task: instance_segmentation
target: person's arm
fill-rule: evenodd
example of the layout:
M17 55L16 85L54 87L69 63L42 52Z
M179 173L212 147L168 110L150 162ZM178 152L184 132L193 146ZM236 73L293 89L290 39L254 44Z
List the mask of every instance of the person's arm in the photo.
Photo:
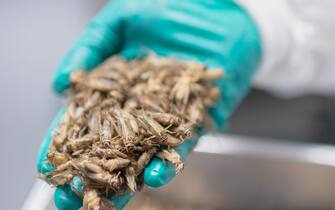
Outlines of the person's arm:
M261 67L254 80L254 85L259 88L267 90L275 94L286 97L296 96L308 93L328 94L335 95L335 63L334 59L335 55L334 51L335 43L335 1L331 0L325 0L321 1L315 0L274 0L270 1L254 0L238 0L249 12L256 22L261 33L263 49L264 52Z

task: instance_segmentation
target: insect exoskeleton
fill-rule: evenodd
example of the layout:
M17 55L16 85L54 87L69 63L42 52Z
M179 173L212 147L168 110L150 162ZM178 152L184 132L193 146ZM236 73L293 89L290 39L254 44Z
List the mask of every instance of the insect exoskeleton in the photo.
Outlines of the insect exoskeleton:
M190 96L191 82L190 78L186 75L182 75L175 84L171 91L170 95L170 99L175 100L177 104L180 104L182 108L184 108L188 102Z
M101 199L97 191L93 189L85 189L83 199L83 206L85 210L99 210L101 209L100 206Z
M100 140L102 143L103 144L107 145L111 143L112 136L114 135L114 128L110 121L106 119L104 119L101 127L100 134Z
M119 174L111 174L108 172L102 169L102 171L97 173L98 172L90 171L89 169L85 168L82 172L85 176L94 181L99 183L103 183L113 188L117 188L120 187L121 180L119 176ZM96 167L95 165L94 167Z
M183 143L184 139L182 138L178 138L172 135L168 134L166 135L167 137L162 143L163 145L170 146L176 146L182 143Z
M49 152L48 155L49 162L53 165L60 165L66 163L69 159L67 155L66 154L55 151L51 152Z
M53 141L53 145L57 148L62 147L63 144L66 140L68 135L68 131L70 126L69 124L70 120L70 116L69 115L65 113L60 124L54 129L52 133Z
M88 148L92 143L98 139L98 136L95 134L88 134L80 138L71 140L67 142L66 146L69 151L76 151L82 149Z
M209 80L213 81L211 80L216 80L222 78L224 75L224 71L221 69L214 70L213 68L213 70L205 71L203 74L203 79Z
M164 160L168 160L169 161L174 165L176 169L176 173L180 173L181 171L184 167L184 163L182 161L180 156L174 149L170 148L171 149L164 149L158 153L157 154L158 157Z
M77 163L73 160L71 160L69 161L57 166L56 167L51 173L54 174L67 170L72 170L72 169L77 167Z
M114 158L116 159L105 160L101 160L99 161L100 165L101 165L107 170L111 172L115 171L113 170L124 168L129 165L130 161L129 159L119 158Z
M93 147L90 153L92 156L96 156L100 158L115 158L119 157L122 158L126 158L128 157L127 154L124 153L114 148L107 148Z
M88 110L95 106L100 102L101 98L101 93L97 91L93 93L85 103L83 107L85 109L83 110Z
M73 72L70 77L71 82L75 84L79 83L83 83L87 78L87 74L82 70L78 70L74 72Z
M92 162L92 161L85 160L87 161L83 161L82 163L85 170L89 172L98 173L104 173L105 171L104 169L97 164Z
M161 137L161 138L165 139L166 129L155 120L150 117L142 111L141 113L137 115L140 119L143 125L147 128L149 132L157 136L157 137Z
M112 110L112 114L114 115L117 120L117 122L118 132L124 142L124 144L134 141L135 137L135 134L133 130L131 130L130 126L129 126L125 117L126 113L125 115L124 111L119 108L116 108Z
M119 102L123 102L124 101L126 96L124 94L117 90L111 90L109 93L110 96Z
M129 166L131 167L126 168L126 172L125 176L126 176L127 185L131 191L132 190L134 193L137 189L136 178L136 172L133 166Z
M174 125L180 124L181 120L179 116L168 113L152 112L147 112L148 116L152 118L161 124L165 126Z
M142 155L138 158L137 163L136 173L137 175L142 172L144 168L149 162L153 156L157 151L157 147L156 149L155 147L151 149L141 154Z
M92 78L87 81L87 85L90 89L99 91L106 92L110 91L114 89L115 90L120 90L121 88L119 84L107 79L101 78Z
M64 171L53 175L52 176L50 180L50 182L51 184L56 186L63 185L67 184L68 183L73 179L74 175L71 171Z
M180 138L184 139L188 138L192 136L193 128L192 123L184 123L182 124L181 124L177 127L174 129L172 130L174 131L176 136Z
M99 109L95 109L90 115L88 119L88 122L87 122L89 130L91 133L98 134L100 132L101 126L101 113Z
M187 110L187 116L189 119L189 121L196 125L199 125L202 121L203 123L204 117L204 107L200 99L194 99L196 100L192 100L190 104L188 105Z
M129 98L129 100L128 98L124 104L123 109L128 112L132 112L130 111L137 109L139 107L139 103L138 102L135 98Z

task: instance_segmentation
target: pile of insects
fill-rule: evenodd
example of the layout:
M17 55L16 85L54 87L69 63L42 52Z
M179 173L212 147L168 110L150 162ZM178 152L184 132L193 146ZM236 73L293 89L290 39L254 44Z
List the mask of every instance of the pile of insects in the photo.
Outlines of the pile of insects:
M205 66L196 62L179 61L172 58L162 58L151 54L144 58L127 61L117 56L113 56L97 67L90 73L80 70L73 73L70 79L72 84L68 98L66 110L58 127L53 131L52 140L48 154L48 161L55 169L44 176L48 183L55 186L68 184L75 175L83 179L84 187L82 193L77 192L83 199L84 209L114 209L113 203L107 199L111 196L119 195L127 192L140 190L143 183L143 172L145 167L154 156L171 162L175 166L177 174L183 169L184 165L179 155L174 148L185 140L193 136L195 128L205 126L210 127L211 121L208 116L207 109L213 106L220 93L218 88L213 86L212 81L223 76L223 70L207 70Z

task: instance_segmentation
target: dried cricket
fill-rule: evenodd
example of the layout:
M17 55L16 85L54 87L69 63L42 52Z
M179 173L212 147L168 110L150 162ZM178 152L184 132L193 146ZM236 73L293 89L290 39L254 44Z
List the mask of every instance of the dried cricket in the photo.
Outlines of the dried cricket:
M117 169L125 168L126 167L130 164L130 160L128 159L118 158L114 158L116 159L105 160L101 160L99 161L100 165L101 165L107 170L111 172L112 172Z
M138 158L137 162L136 173L137 175L142 172L144 168L148 163L157 151L157 148L153 147L155 148L151 148L153 149L147 151L147 152L142 153L140 157Z
M86 189L84 195L83 199L83 203L84 209L91 210L99 210L101 209L100 206L101 199L97 191L92 189Z
M100 139L102 143L106 145L110 143L113 135L114 129L110 122L106 119L104 119L102 125L100 135Z
M155 155L158 157L164 160L168 160L169 161L174 165L176 169L176 173L178 174L184 167L184 163L182 161L180 156L174 149L170 148L171 149L164 149Z
M172 125L178 125L181 121L180 117L177 116L169 113L150 112L147 112L148 115L155 120L161 124L165 126Z

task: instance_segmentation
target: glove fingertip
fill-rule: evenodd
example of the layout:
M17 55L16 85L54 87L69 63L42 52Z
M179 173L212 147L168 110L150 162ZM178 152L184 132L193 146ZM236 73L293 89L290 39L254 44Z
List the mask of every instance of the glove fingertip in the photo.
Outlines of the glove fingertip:
M72 191L70 186L68 185L63 186L57 187L57 188L54 195L54 200L56 207L60 210L74 210L79 209L82 205L82 200Z
M53 83L53 88L55 92L59 93L63 93L65 89L69 88L70 87L69 74L70 73L65 73L62 71L58 71L56 75L55 76Z
M160 159L158 158L153 158L149 164L146 168L144 174L144 180L147 185L152 188L158 188L163 186L170 182L174 177L176 174L175 167L169 162L168 161L164 162Z
M110 198L110 200L114 203L117 210L121 210L125 207L132 197L133 197L134 193L130 192L119 196L113 197Z

